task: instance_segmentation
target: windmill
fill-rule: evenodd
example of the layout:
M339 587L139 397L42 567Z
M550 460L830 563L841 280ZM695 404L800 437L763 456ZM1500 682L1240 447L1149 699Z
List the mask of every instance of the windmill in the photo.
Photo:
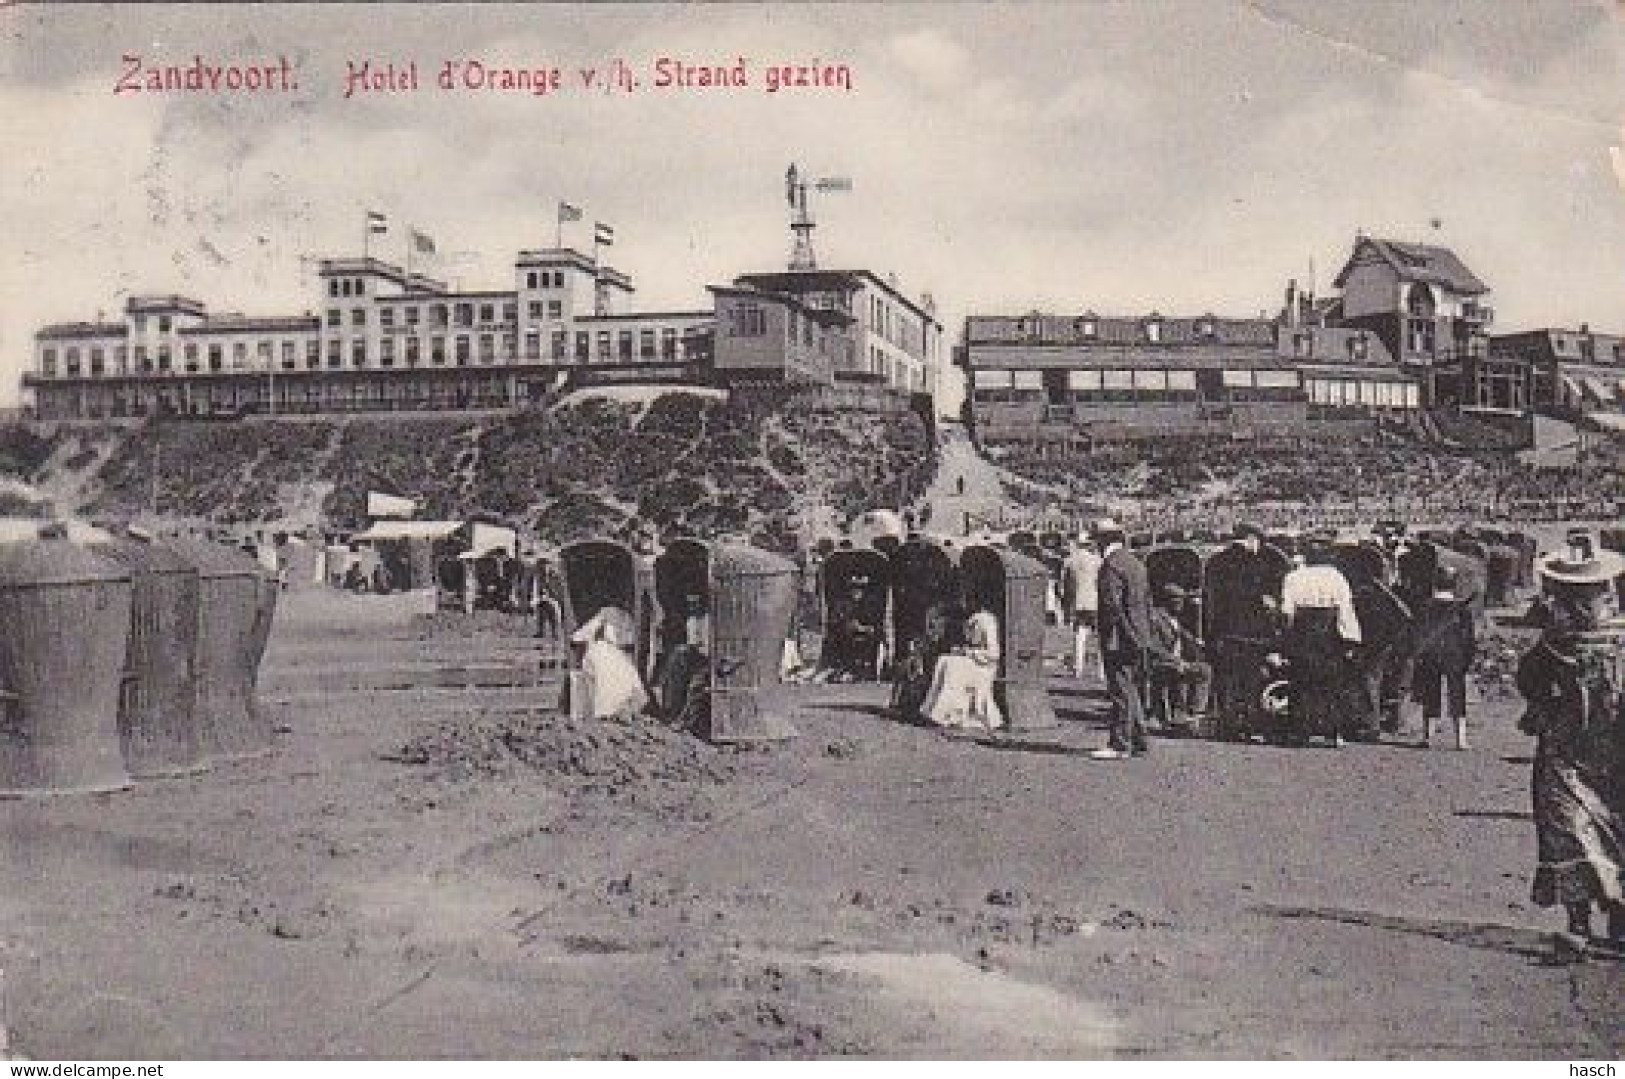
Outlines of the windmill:
M818 268L812 242L812 231L816 226L808 205L808 192L809 182L792 162L786 174L787 201L792 211L791 228L794 238L789 264L790 271L810 271ZM848 192L852 191L852 181L845 177L825 177L811 181L811 187L820 193Z

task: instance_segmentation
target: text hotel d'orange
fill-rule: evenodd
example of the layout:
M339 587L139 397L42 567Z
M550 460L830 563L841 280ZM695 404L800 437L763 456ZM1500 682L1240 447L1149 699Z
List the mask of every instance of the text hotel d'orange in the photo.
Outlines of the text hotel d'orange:
M568 93L630 94L648 90L754 90L772 94L806 89L852 91L854 86L851 66L817 59L798 63L760 63L743 56L719 63L696 63L663 56L641 67L619 58L596 67L517 66L474 59L451 59L424 66L413 60L348 59L337 83L343 99L424 92L513 93L540 96ZM112 93L269 94L296 93L300 88L299 72L286 55L255 63L213 60L196 54L189 62L155 64L138 54L125 54Z

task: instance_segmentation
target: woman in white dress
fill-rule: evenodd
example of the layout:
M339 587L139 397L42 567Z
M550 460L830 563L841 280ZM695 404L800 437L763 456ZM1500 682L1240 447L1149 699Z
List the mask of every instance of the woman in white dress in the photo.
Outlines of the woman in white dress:
M994 683L1000 663L999 625L997 618L984 608L972 615L966 624L964 645L939 658L922 712L932 724L950 728L977 728L992 730L1004 727L1004 719L994 697Z
M636 714L648 704L648 696L637 668L624 649L631 646L634 637L633 620L623 609L612 605L603 608L571 635L571 642L583 646L581 685L584 699L574 711L579 715L594 718Z

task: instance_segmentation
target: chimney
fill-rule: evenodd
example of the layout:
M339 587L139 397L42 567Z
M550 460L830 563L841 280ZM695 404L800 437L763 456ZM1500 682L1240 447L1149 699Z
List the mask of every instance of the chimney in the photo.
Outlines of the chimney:
M1286 321L1288 327L1296 327L1298 323L1299 312L1296 294L1296 279L1289 279L1286 289L1284 310Z

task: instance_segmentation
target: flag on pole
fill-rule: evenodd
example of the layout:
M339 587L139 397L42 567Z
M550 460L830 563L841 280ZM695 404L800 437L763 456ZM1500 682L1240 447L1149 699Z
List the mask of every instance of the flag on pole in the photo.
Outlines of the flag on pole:
M558 222L563 223L580 221L584 214L579 207L561 200L558 204Z
M369 234L386 234L388 230L387 218L385 214L369 210L366 214L367 230Z
M432 238L426 234L415 229L409 230L412 249L417 253L431 255L436 254L436 246Z
M614 231L611 226L600 222L595 222L594 243L598 246L609 246L614 244Z

